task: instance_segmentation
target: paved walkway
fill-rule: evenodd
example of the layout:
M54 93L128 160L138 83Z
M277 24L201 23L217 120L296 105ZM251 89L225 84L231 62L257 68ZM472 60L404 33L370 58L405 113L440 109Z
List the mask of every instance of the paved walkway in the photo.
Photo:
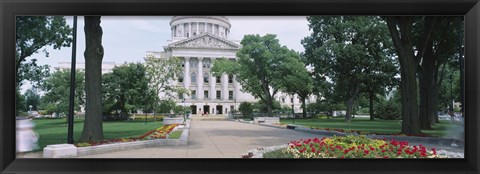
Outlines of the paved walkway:
M87 156L83 156L79 158L239 158L243 154L250 150L261 147L265 147L284 144L297 139L317 137L323 137L320 135L284 129L274 128L237 122L231 121L212 121L192 119L188 145L180 146L166 146L125 151Z

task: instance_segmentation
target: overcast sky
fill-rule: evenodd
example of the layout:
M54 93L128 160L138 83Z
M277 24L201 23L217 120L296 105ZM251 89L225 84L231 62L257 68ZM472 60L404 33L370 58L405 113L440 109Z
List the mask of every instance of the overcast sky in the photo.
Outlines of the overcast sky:
M167 46L167 40L171 39L171 32L169 24L172 16L136 16L132 17L116 16L105 16L101 18L101 25L103 32L102 44L104 48L104 62L114 62L118 64L122 64L126 62L143 62L143 58L147 51L163 51L163 46ZM229 36L229 40L236 40L240 41L245 34L258 34L263 35L268 34L276 34L281 44L300 52L305 51L300 42L306 36L310 34L305 16L247 16L228 16L231 23L231 32ZM40 65L49 64L52 70L60 62L70 62L72 54L71 47L55 50L51 47L45 47L50 52L49 57L45 57L44 53L40 52L31 56L30 58L36 58ZM78 17L77 46L77 51L76 56L77 62L84 62L85 38L83 29L84 25L84 21L83 17ZM73 17L66 17L68 25L73 26ZM23 92L29 87L23 87Z

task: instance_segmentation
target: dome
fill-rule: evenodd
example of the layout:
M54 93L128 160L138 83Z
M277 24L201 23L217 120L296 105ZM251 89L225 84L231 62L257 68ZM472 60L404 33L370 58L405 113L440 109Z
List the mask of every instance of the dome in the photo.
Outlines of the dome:
M172 32L172 38L186 38L191 37L205 33L210 33L217 36L221 37L226 38L230 32L231 25L227 17L223 16L175 16L171 18L170 24Z

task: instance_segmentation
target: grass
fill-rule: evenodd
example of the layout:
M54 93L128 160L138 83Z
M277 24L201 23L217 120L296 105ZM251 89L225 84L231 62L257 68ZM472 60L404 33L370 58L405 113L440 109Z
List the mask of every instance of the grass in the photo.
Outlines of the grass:
M293 155L287 153L281 152L286 148L281 148L283 149L280 149L264 153L263 156L263 158L293 158Z
M171 132L169 135L169 139L179 139L183 131L181 130L176 130L178 131Z
M322 118L318 119L295 119L295 124L309 127L326 128L332 128L348 130L355 130L368 132L389 133L401 133L401 120L385 120L375 119L374 121L370 121L369 118L353 118L349 124L345 122L344 118L331 118L329 119ZM449 132L451 128L458 128L462 127L458 123L452 124L451 121L447 121L441 120L439 124L435 125L432 130L422 130L423 133L429 134L433 136L443 137L448 136ZM279 121L283 124L292 124L294 119L282 119Z
M103 121L103 130L105 139L125 138L136 137L140 136L149 131L157 128L163 125L162 122L148 122L146 125L144 122L122 121ZM39 135L39 139L38 144L41 148L37 150L42 150L46 146L50 144L59 144L67 142L67 128L66 119L34 119L35 126L35 130ZM83 128L84 119L74 119L74 141L77 142L81 135Z

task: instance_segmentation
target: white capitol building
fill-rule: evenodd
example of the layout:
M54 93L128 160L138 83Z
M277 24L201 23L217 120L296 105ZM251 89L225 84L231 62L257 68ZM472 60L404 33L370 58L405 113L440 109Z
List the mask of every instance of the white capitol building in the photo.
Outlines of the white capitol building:
M168 45L163 47L164 51L147 51L147 56L152 56L156 58L165 59L173 57L179 57L182 61L183 73L178 79L178 81L172 81L173 85L178 85L190 90L191 96L176 96L175 99L178 105L190 106L194 115L199 114L222 115L226 114L233 109L238 109L241 102L257 102L258 100L248 93L242 92L240 84L233 77L226 74L216 77L211 74L210 70L213 60L218 58L237 59L236 54L242 47L238 41L231 40L229 37L231 26L229 19L224 16L175 16L170 20L171 32L171 40L168 40ZM295 112L301 112L301 103L297 96L295 96L279 93L274 97L280 104L290 106L293 104ZM311 97L307 103L316 101L314 97Z

